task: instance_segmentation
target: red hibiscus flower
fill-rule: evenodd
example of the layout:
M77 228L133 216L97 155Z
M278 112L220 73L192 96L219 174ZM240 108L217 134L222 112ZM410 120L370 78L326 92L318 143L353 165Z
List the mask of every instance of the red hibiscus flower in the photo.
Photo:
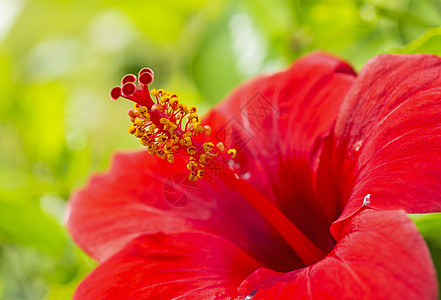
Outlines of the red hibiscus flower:
M122 88L112 90L112 98L122 95L138 103L137 110L128 111L134 123L129 129L157 158L146 151L116 155L109 173L93 176L87 187L71 196L68 227L75 241L101 264L76 288L75 299L357 299L436 299L438 292L435 271L426 244L406 214L441 211L441 58L428 55L386 55L372 58L357 76L348 64L324 54L314 54L296 61L288 70L269 76L261 76L241 86L200 121L193 108L184 108L191 128L179 132L167 119L177 123L185 117L175 112L165 119L162 109L149 94L147 88L153 77L151 70L142 70L138 86L133 75L124 78ZM200 149L207 146L211 152L217 139L238 153L232 162L221 144L215 157L227 157L225 161L212 159L210 172ZM141 130L148 122L156 124L166 136L162 144L144 139L149 130ZM174 94L166 94L168 106L178 105ZM175 133L179 142L167 146ZM178 154L185 148L188 156ZM183 136L189 130L194 133Z

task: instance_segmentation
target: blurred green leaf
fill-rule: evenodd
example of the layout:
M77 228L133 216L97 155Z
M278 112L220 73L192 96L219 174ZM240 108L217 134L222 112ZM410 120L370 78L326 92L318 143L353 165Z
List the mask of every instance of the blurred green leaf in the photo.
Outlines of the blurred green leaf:
M415 223L419 231L423 236L426 242L431 253L437 274L439 286L441 286L441 213L433 213L429 214L411 214L410 217Z
M411 214L410 216L417 226L418 229L423 236L428 239L441 239L441 213L432 213L430 214Z
M60 225L43 213L37 203L29 201L6 201L0 200L0 241L5 240L11 243L15 243L34 247L52 255L59 256L62 254L66 246L66 237Z
M410 43L404 47L397 49L390 50L393 53L409 54L414 53L429 53L441 56L441 27L437 28L434 28L427 31L422 36L415 40Z

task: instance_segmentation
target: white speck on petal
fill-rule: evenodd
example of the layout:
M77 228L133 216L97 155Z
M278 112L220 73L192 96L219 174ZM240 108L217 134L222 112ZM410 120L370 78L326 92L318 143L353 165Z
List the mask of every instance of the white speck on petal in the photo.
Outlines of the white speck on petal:
M357 153L360 149L362 145L362 141L361 140L359 141L355 144L355 150Z
M231 158L229 161L228 159L228 165L231 170L235 169L234 168L234 162Z
M367 194L364 198L363 202L363 206L368 206L366 205L370 204L370 200L371 194Z
M251 174L250 172L246 172L242 174L241 173L241 178L245 180L246 180L250 179L251 175Z

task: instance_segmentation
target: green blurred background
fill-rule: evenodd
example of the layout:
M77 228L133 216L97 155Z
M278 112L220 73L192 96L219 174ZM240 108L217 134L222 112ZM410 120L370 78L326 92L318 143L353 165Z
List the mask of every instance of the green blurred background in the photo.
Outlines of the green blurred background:
M301 55L317 49L323 49L339 55L352 62L357 70L371 57L384 52L416 53L425 52L440 54L441 50L441 0L290 0L247 0L239 1L217 0L114 1L82 0L0 0L0 266L0 299L70 299L76 285L96 265L71 242L63 224L65 204L72 190L85 184L87 177L93 172L105 170L114 151L140 147L138 141L126 133L129 122L126 112L131 105L128 101L110 102L108 92L127 73L136 73L140 67L149 66L155 70L156 78L153 87L162 87L179 93L181 98L199 106L204 111L221 99L237 84L259 72L272 71L285 66ZM434 214L413 217L428 242L437 266L441 266L441 218Z

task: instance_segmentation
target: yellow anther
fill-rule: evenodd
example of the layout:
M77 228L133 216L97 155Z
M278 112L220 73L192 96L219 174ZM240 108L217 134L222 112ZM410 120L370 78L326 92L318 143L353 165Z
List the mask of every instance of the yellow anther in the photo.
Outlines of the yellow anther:
M141 126L145 125L145 124L144 120L140 119L141 118L136 118L134 122L135 125L137 126Z
M193 155L197 153L197 151L195 147L193 146L191 146L187 148L187 153L191 155Z
M145 132L142 138L145 139L149 139L154 135L149 132Z
M160 124L161 123L165 125L169 124L171 122L166 118L161 118L160 120Z
M209 151L213 150L214 146L214 144L210 142L207 142L203 144L203 148L205 152L211 152Z
M229 149L228 152L228 154L230 154L232 158L236 157L237 151L234 149Z
M164 128L166 131L167 129L170 134L174 134L174 132L177 127L177 125L173 123L169 122L169 124L167 124Z
M158 138L158 142L161 144L165 144L167 140L167 136L165 135L160 135Z
M152 89L151 91L150 89L150 93L154 96L157 97L158 95L158 91L156 89Z
M193 105L190 105L188 108L188 112L192 114L197 112L197 108Z
M128 131L129 133L133 135L135 132L137 128L134 124L133 124L129 126Z
M195 113L190 113L192 114L187 114L186 116L189 122L195 123L199 123L200 121L199 116Z
M201 123L194 123L193 125L195 130L197 133L201 133L204 132L204 127L199 124Z
M191 117L191 122L196 123L200 123L200 119L198 115L196 114L191 114L192 118Z
M177 109L183 111L181 112L187 113L187 105L183 103L179 103L178 102Z
M221 142L220 142L216 145L218 149L222 152L225 150L225 147L223 143Z
M174 97L170 99L170 104L172 107L176 107L177 106L179 102L177 97Z
M170 101L170 97L168 95L164 95L160 100L161 101L159 102L164 104L169 102Z
M205 154L201 154L199 160L200 163L206 163L206 155Z
M170 142L167 142L164 146L164 150L168 152L170 152L172 150L173 146Z
M195 163L194 157L190 157L190 159L187 165L187 169L189 169L191 171L196 168L197 168L198 165L196 161Z
M154 154L155 154L157 149L157 145L155 144L151 144L153 145L150 145L147 147L148 153L153 155Z
M189 146L193 145L192 144L191 138L189 137L185 137L184 139L180 139L182 140L180 141L182 145Z
M153 141L149 139L144 139L144 138L140 140L141 144L145 146L149 146L153 144L154 143Z
M199 169L197 172L197 176L198 178L202 178L204 174L205 171L203 169Z
M151 124L149 128L149 132L150 134L154 134L155 133L156 125L155 124Z
M169 140L170 143L175 144L178 142L179 138L175 135L171 135L170 139Z
M142 130L138 127L139 128L136 128L134 135L139 138L140 138L144 135L144 131Z
M160 158L165 158L166 154L166 152L162 149L158 149L156 153L156 155Z
M167 156L167 160L169 163L173 163L174 161L174 155L172 154L168 154Z
M145 121L148 122L150 121L150 116L148 112L148 109L144 106L142 106L138 108L138 113L145 118Z

